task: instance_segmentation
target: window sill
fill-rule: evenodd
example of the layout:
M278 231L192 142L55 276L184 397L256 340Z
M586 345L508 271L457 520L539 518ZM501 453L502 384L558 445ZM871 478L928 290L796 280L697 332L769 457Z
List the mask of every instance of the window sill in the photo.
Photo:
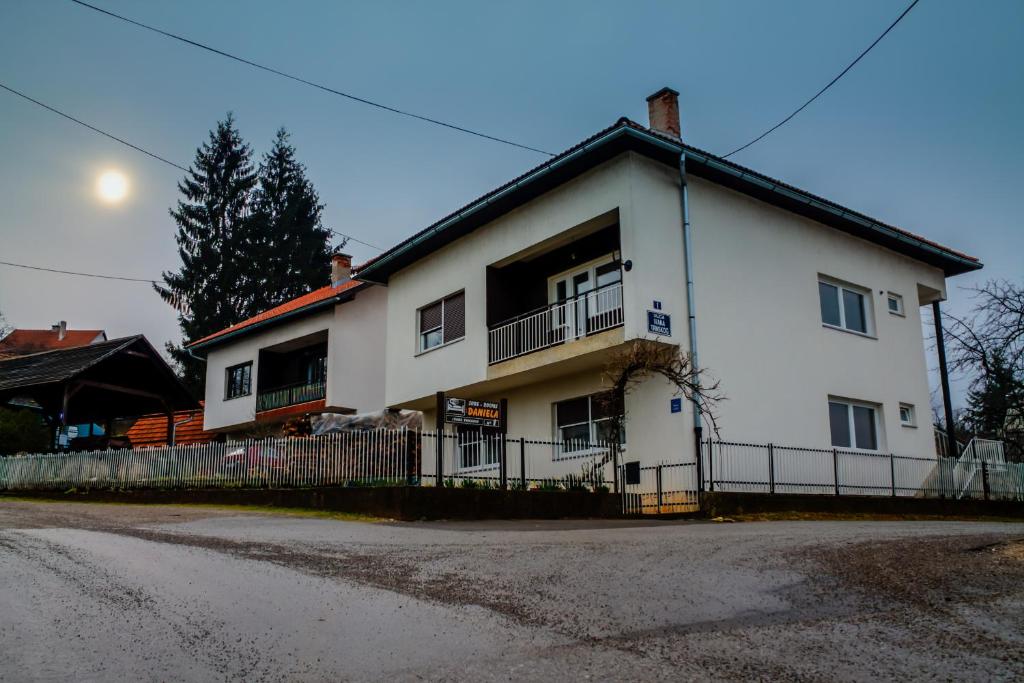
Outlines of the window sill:
M253 395L251 391L248 393L235 396L226 397L223 399L225 402L239 399L249 397Z
M905 313L889 310L888 313L893 316L904 318L906 317Z
M463 468L456 468L456 475L482 472L496 470L500 467L500 463L492 463L494 464L489 464Z
M906 428L917 429L918 425L910 423L901 423L901 427Z
M823 328L845 333L864 338L876 340L879 338L874 335L825 323L821 323Z
M584 449L568 452L558 453L552 457L554 462L571 460L598 455L603 455L608 453L610 449L603 447L593 447L595 448ZM622 445L619 450L620 454L624 453L626 449L625 445Z
M421 350L415 353L413 357L418 357L440 349L444 348L462 341L467 337L463 336L458 338L427 349Z

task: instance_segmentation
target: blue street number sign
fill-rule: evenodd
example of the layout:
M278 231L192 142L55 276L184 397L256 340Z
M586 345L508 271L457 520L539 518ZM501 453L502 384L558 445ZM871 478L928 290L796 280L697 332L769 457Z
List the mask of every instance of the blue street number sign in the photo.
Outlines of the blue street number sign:
M670 400L670 409L671 413L680 413L682 408L681 398L677 397Z

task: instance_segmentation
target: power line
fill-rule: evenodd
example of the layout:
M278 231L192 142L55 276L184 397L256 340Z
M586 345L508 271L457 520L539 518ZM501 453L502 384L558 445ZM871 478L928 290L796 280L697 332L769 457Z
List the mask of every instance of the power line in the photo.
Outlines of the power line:
M6 85L0 83L0 88L35 104L106 137L182 171L188 172L188 169L152 152L146 150L123 139L98 128L57 109L31 97Z
M2 261L0 261L0 265L15 267L32 270L48 272L60 274L96 278L101 279L125 281L156 284L157 280L89 273L56 269Z
M745 149L758 142L785 124L793 118L844 76L848 72L890 32L917 4L920 0L913 0L899 16L884 31L841 72L811 98L781 121L754 139L742 146L726 154L721 158L727 158Z
M131 19L80 0L71 0L71 2L127 23L250 66L318 89L347 99L390 112L486 139L548 156L555 156L554 153L436 119L376 102L314 82L298 76L264 65L193 40Z
M6 85L0 82L0 88L61 116L86 128L175 168L187 173L191 170L187 168L105 131L44 103ZM379 251L385 251L382 248L336 230L330 229L331 233Z

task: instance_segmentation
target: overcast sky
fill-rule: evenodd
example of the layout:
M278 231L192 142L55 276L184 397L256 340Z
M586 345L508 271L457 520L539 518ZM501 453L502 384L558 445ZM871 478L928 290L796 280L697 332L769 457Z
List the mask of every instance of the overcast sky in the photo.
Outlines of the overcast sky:
M776 122L831 79L902 11L907 0L859 2L792 1L427 3L369 2L139 2L93 0L102 7L360 96L557 152L626 115L646 123L645 96L666 84L680 90L684 139L701 148L724 154ZM277 127L285 125L323 200L327 225L381 246L390 245L545 159L541 156L397 116L307 88L117 21L63 0L4 0L0 5L0 81L186 167L216 121L232 110L244 137L262 153ZM985 270L950 281L950 310L964 311L968 301L959 289L989 278L1024 277L1024 238L1018 205L1024 185L1024 2L925 0L834 88L775 134L733 158L738 162L983 259ZM176 201L179 172L0 90L0 260L149 279L178 266L169 208ZM175 317L146 284L101 281L0 267L0 311L17 327L45 327L63 318L74 328L104 328L112 337L142 332L156 345L179 338ZM95 199L97 175L109 167L125 172L131 184L129 198L115 207ZM373 255L374 249L349 244L358 262Z

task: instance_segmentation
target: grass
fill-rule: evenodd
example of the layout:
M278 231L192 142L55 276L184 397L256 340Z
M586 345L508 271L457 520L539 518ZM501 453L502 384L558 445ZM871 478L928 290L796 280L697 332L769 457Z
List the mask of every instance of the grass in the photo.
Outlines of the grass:
M55 503L53 502L95 505L145 507L181 507L236 512L328 519L343 521L371 522L390 521L386 518L375 517L364 514L336 511L262 505L243 505L200 503L144 503L79 499L28 497L0 494L0 502Z
M733 522L792 521L963 521L1024 523L1024 518L1015 517L991 516L894 514L859 513L800 512L794 511L746 513L713 518L712 521Z

